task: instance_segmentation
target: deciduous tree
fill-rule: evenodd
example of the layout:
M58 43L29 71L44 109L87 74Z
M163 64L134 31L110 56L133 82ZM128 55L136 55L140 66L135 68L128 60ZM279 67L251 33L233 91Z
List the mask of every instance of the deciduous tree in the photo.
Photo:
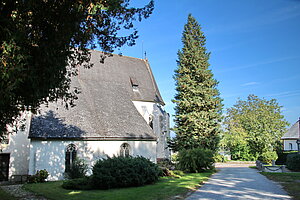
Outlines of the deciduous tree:
M280 139L286 131L286 127L288 124L281 112L281 108L275 99L268 100L260 98L254 95L249 95L247 100L240 100L232 107L227 110L227 114L225 118L225 123L226 131L224 134L224 139L226 147L228 148L235 159L246 159L250 158L255 159L268 153L281 149Z
M12 123L22 111L27 110L34 111L41 104L56 100L61 97L67 105L71 105L76 95L76 89L70 91L70 78L77 73L78 66L83 65L86 67L92 67L88 63L90 58L90 54L87 48L93 49L98 47L107 53L111 53L114 49L122 46L126 44L130 46L135 44L137 37L137 31L134 29L133 22L137 20L140 21L144 18L148 18L153 10L153 1L151 0L149 4L142 8L133 8L129 6L130 0L43 0L37 1L33 0L0 0L0 120L0 137L6 130L6 125ZM119 29L131 29L128 35L119 36Z

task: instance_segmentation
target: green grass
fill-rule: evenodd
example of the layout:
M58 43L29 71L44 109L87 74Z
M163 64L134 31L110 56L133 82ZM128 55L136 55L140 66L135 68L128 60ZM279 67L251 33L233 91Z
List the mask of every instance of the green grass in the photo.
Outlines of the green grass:
M274 181L277 182L283 186L283 187L289 194L291 196L296 200L300 200L300 172L294 173L275 173L265 172L261 172L261 174Z
M2 189L0 187L0 199L3 200L15 200L17 199L6 192Z
M29 184L24 185L25 189L52 200L58 200L62 199L67 200L81 200L85 199L94 200L112 200L110 199L119 200L135 199L144 200L155 200L168 199L174 196L180 195L183 197L191 190L198 188L202 182L208 179L208 177L214 172L208 172L206 173L194 173L185 175L180 178L174 178L164 177L159 180L156 184L138 187L104 190L66 190L61 187L63 181L49 182L45 183Z

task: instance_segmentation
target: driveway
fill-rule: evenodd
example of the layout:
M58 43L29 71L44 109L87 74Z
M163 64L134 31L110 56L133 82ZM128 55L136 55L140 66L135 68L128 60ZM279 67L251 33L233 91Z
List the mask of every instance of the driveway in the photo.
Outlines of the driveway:
M204 185L190 196L185 199L188 200L210 200L215 199L219 200L226 199L270 199L274 200L279 199L292 199L279 185L268 179L262 175L258 173L256 169L249 168L249 164L220 164L216 166L220 171L212 176L210 180Z

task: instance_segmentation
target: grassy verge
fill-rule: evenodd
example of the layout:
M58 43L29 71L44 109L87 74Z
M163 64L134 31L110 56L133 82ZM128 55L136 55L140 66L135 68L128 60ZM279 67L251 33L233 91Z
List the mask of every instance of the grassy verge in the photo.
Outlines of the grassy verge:
M17 199L6 192L2 189L0 187L0 199L3 200L15 200Z
M165 177L160 179L160 181L155 184L140 187L124 188L120 189L100 190L66 190L61 187L62 181L51 182L34 184L30 184L24 185L25 189L26 189L35 193L43 196L49 199L56 200L60 199L69 200L80 200L84 199L95 200L108 200L112 199L117 200L137 199L142 200L165 199L175 196L179 195L183 197L191 190L198 188L202 182L208 179L208 177L214 172L209 172L205 173L194 173L185 175L180 178L171 178Z
M283 187L289 194L291 196L296 200L300 200L300 172L294 173L277 173L261 172L261 174L274 181L277 182L283 186Z

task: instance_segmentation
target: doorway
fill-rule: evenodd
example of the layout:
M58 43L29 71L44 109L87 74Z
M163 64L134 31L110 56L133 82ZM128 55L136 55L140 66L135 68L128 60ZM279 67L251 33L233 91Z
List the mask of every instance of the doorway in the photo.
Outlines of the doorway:
M8 181L9 171L9 164L10 154L0 154L0 181Z

